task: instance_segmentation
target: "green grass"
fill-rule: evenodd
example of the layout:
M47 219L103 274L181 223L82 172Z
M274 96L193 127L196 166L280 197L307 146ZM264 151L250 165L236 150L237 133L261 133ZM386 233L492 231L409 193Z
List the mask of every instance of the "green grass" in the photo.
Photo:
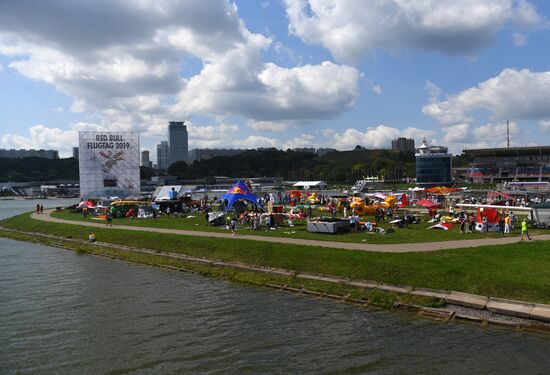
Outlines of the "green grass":
M483 233L475 232L471 234L460 234L459 225L455 225L452 229L447 231L426 229L433 224L426 222L427 214L420 224L409 225L408 228L393 228L393 233L380 234L361 231L336 235L307 232L306 220L294 220L294 227L289 227L285 220L282 227L276 230L262 231L255 231L245 228L240 228L237 233L263 236L295 238L327 241L360 243L364 242L378 244L413 243L490 238L497 238L496 233ZM226 228L206 225L203 214L190 214L191 218L175 218L159 217L155 219L113 219L113 225L128 225L140 227L152 227L213 232L228 233ZM54 211L52 216L57 218L78 221L101 222L91 218L83 219L82 214L66 211ZM530 234L545 233L550 233L550 231L531 230ZM387 230L392 226L385 223L381 226ZM519 228L510 235L519 236ZM374 221L373 217L364 217L362 218Z
M89 228L81 226L42 222L30 219L29 214L24 214L0 222L4 227L34 232L47 233L73 238L85 239L92 229L96 234L99 241L120 244L231 262L240 262L252 265L290 269L295 271L340 276L355 279L365 279L388 283L460 291L492 296L544 303L550 303L550 246L548 241L534 241L514 244L442 251L426 253L379 253L271 243L245 240L241 237L223 239L140 232L130 232L114 228Z

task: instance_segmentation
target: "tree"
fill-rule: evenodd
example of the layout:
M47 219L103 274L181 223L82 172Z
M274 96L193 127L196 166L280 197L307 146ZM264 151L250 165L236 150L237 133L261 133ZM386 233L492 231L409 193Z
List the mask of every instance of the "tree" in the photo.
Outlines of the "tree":
M169 166L168 171L169 175L174 175L181 179L189 178L189 168L188 164L183 161L176 161Z

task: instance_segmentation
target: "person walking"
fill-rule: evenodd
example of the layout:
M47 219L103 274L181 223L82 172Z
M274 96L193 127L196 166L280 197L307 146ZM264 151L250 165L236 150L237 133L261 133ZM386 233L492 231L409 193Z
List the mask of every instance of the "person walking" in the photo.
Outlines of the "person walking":
M486 216L483 216L482 221L482 231L483 233L487 233L488 231L488 221Z
M41 203L40 205L40 214L43 214L44 208L44 207Z
M510 230L511 222L510 215L506 215L506 217L504 219L504 234L510 234Z
M112 212L108 209L106 212L106 226L112 227Z
M470 223L467 224L467 218L466 216L462 216L460 219L460 233L463 234L467 232L466 226Z
M386 216L387 216L389 221L393 220L393 211L391 207L388 207L386 211Z
M233 237L234 236L235 236L236 225L237 223L235 218L233 217L230 222L230 229Z
M476 224L476 220L474 215L471 215L470 218L470 226L469 231L471 234L475 230Z
M527 236L528 240L529 240L533 239L529 236L528 231L528 226L527 219L523 219L523 220L521 223L521 236L520 238L523 242L524 236L524 235Z
M36 207L36 214L40 214L40 204L37 204Z
M500 214L498 224L498 228L497 237L499 237L502 235L503 238L505 235L505 220L503 216L501 215Z

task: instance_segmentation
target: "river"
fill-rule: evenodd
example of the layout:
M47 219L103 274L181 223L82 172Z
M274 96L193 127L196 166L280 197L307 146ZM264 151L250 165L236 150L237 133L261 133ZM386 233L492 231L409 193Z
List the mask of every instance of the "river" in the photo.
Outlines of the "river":
M464 323L446 323L417 317L410 313L364 308L267 289L253 287L88 255L79 255L70 251L0 238L0 374L175 374L179 373L252 374L336 373L341 374L426 374L503 373L547 374L550 363L550 335L522 332ZM6 217L33 208L37 201L0 201L0 216ZM45 206L59 206L60 202L46 201Z

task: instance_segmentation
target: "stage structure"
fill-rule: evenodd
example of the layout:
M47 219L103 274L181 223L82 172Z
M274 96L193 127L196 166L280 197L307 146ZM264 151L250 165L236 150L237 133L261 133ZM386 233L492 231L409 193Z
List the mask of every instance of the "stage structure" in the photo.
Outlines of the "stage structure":
M129 196L135 196L140 194L140 155L139 132L79 132L79 158L80 192L82 198L107 198L114 197L125 198Z

